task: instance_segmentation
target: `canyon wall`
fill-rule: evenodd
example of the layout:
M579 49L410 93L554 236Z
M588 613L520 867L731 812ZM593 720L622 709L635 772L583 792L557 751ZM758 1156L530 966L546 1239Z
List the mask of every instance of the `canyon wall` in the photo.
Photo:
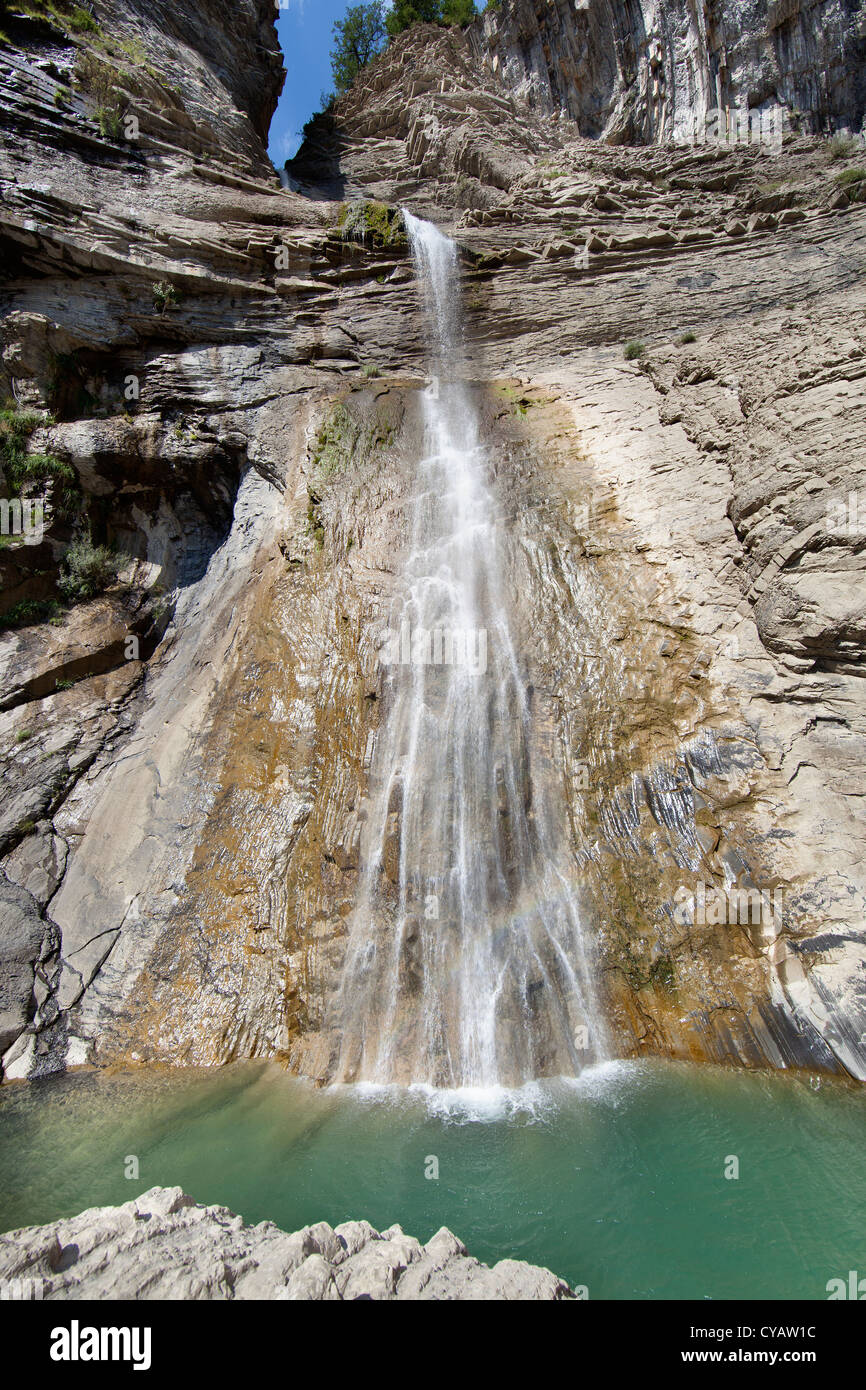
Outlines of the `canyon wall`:
M337 998L364 845L369 773L389 694L376 651L405 552L425 374L423 322L397 206L431 218L458 240L463 266L467 358L509 529L505 578L532 708L532 764L566 792L575 876L615 1051L866 1073L864 943L864 535L856 515L866 464L863 150L790 130L780 145L674 145L676 115L714 106L712 54L728 49L726 99L797 103L822 123L859 129L863 111L857 11L817 5L770 29L766 7L723 6L712 25L676 8L504 3L465 32L421 27L401 37L333 110L313 122L282 190L262 146L281 80L270 4L146 6L95 4L97 31L65 31L57 19L8 18L0 74L5 104L1 217L4 392L23 408L53 412L28 443L74 471L78 523L54 511L42 545L0 548L1 610L17 622L2 636L0 1045L7 1079L91 1061L205 1063L274 1055L321 1082L331 1077L341 1037ZM20 603L51 603L60 560L80 519L126 557L116 585L41 622L20 620ZM667 96L654 107L642 34L662 37ZM774 911L718 916L731 889L768 897ZM757 50L795 87L751 86ZM844 72L820 57L837 24Z
M761 0L602 0L504 0L473 26L472 41L475 58L535 110L576 122L582 136L602 136L618 144L684 138L713 110L783 107L805 131L861 130L866 112L866 8L855 0L775 0L768 4Z

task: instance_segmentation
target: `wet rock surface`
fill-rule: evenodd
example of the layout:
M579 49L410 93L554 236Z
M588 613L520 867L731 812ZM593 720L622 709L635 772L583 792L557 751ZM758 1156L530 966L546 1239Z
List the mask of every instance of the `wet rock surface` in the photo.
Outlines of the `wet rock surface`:
M178 1188L156 1188L119 1207L95 1208L71 1219L0 1235L0 1281L25 1280L40 1286L45 1300L107 1299L333 1301L562 1301L576 1298L569 1286L548 1270L506 1258L491 1268L474 1259L455 1235L443 1227L424 1245L396 1225L379 1234L367 1221L350 1221L333 1228L323 1221L290 1235L268 1221L251 1227L225 1207L198 1205Z

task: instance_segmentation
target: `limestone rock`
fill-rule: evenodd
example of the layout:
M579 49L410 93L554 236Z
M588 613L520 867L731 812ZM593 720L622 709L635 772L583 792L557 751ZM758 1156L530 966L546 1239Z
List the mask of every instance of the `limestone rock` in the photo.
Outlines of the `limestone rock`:
M494 70L508 88L541 112L568 114L586 135L603 136L618 144L690 132L693 120L717 109L757 106L776 98L819 123L831 115L852 129L860 129L866 107L866 81L857 55L860 33L855 13L833 0L808 8L793 0L751 7L734 0L713 8L701 23L685 0L665 0L652 6L645 0L634 8L591 0L577 8L567 0L552 0L541 7L528 0L510 0L509 4L487 10L471 31L471 41L480 61ZM824 74L824 44L829 41L842 58L818 89L813 83L817 73Z
M519 1261L503 1260L491 1269L468 1256L460 1242L443 1227L424 1247L395 1226L380 1234L365 1222L344 1223L335 1230L323 1222L288 1236L269 1221L250 1227L223 1206L199 1206L179 1189L154 1189L119 1207L94 1208L70 1219L0 1235L0 1280L25 1278L39 1283L45 1300L111 1299L128 1300L274 1299L283 1301L422 1300L560 1301L575 1298L568 1285L548 1271Z
M56 933L51 924L43 920L33 899L25 890L14 885L5 874L0 874L0 1054L5 1053L24 1031L36 1008L34 993L37 969L56 948Z

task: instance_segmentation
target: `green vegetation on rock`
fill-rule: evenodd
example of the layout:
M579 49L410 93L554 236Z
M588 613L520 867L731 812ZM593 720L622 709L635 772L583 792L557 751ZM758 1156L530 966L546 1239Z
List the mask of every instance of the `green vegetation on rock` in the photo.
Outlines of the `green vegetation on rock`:
M72 466L59 460L53 455L41 453L25 454L7 471L7 481L14 495L19 496L32 485L40 486L52 482L61 484L61 498L66 507L74 502L73 492L77 493L77 476Z
M353 419L344 405L340 402L333 409L320 427L316 440L316 445L313 455L313 471L316 476L324 479L344 470L351 458L353 450L361 431L358 422Z
M528 411L535 403L526 396L523 392L516 389L507 382L496 382L493 389L506 403L516 416L526 417Z
M386 20L388 35L395 37L416 23L422 22L433 23L443 26L454 25L465 25L471 22L477 13L474 0L395 0Z
M849 168L836 175L836 182L841 189L846 192L851 202L861 202L866 201L866 168Z
M104 137L113 141L121 140L123 133L123 118L125 110L125 101L116 81L116 68L88 51L79 55L75 71L76 86L94 103L93 115Z
M405 247L408 240L402 215L399 209L374 201L357 200L343 205L340 210L338 225L344 240L371 244L377 248L392 248Z
M29 442L36 429L51 421L36 412L6 408L0 411L0 456L7 497L17 497L47 494L51 516L67 523L74 522L80 530L63 557L56 588L66 601L72 603L91 598L104 591L116 578L120 558L106 546L94 545L90 536L78 476L73 466L52 454L28 451ZM56 598L23 599L0 617L0 627L5 630L57 619L60 611Z
M13 497L19 497L43 490L48 483L52 484L52 508L58 515L69 518L77 514L80 508L80 496L77 475L73 467L51 454L28 452L29 440L37 428L48 422L36 412L6 408L0 411L0 460L8 494Z
M4 614L0 615L0 630L15 629L50 620L59 613L59 606L55 600L24 600L18 603Z
M165 280L153 283L152 290L154 307L163 315L167 310L178 307L180 300L180 293L175 286Z
M8 478L10 469L15 467L27 451L27 443L34 432L44 421L37 412L19 410L13 407L8 407L0 410L0 464Z
M99 25L88 9L69 0L23 0L13 8L26 17L45 21L53 24L62 30L76 34L99 33ZM6 17L9 12L9 5L5 3L0 6L0 17Z
M59 587L65 598L70 601L80 601L95 597L107 589L116 577L119 557L106 546L94 545L88 533L73 540L63 559Z
M339 402L333 408L320 427L312 457L314 480L320 482L345 472L356 455L367 456L374 450L391 443L392 428L375 413L366 423L349 411L344 403Z
M844 134L836 134L828 141L828 151L829 157L833 161L849 157L862 147L852 136Z
M308 482L307 536L312 538L319 550L325 547L326 530L332 530L332 503L328 498L333 488L338 492L342 482L348 478L357 479L374 456L393 442L395 425L392 414L376 402L371 402L369 394L359 392L354 398L355 406L340 400L334 403L322 422L310 451L310 466ZM350 541L345 537L347 550Z

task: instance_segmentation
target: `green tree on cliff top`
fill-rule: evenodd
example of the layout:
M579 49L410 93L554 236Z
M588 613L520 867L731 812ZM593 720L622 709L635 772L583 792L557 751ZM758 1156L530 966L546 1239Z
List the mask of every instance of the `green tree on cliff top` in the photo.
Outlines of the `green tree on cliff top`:
M396 0L387 12L383 0L349 6L344 18L333 25L334 46L330 57L335 88L338 95L348 91L360 71L375 57L382 52L388 40L419 22L431 22L441 25L468 24L477 13L475 0Z
M381 52L386 43L385 10L383 0L372 0L372 3L357 4L349 7L343 20L336 22L333 27L335 44L331 54L331 64L335 88L338 94L348 91L360 71L376 56Z
M389 36L394 37L417 22L436 23L442 25L467 24L478 14L474 0L395 0L386 20Z
M396 0L387 16L387 27L389 35L395 37L416 22L440 22L442 7L441 0Z
M475 0L443 0L442 9L442 22L449 25L455 24L463 26L469 24L478 12Z

